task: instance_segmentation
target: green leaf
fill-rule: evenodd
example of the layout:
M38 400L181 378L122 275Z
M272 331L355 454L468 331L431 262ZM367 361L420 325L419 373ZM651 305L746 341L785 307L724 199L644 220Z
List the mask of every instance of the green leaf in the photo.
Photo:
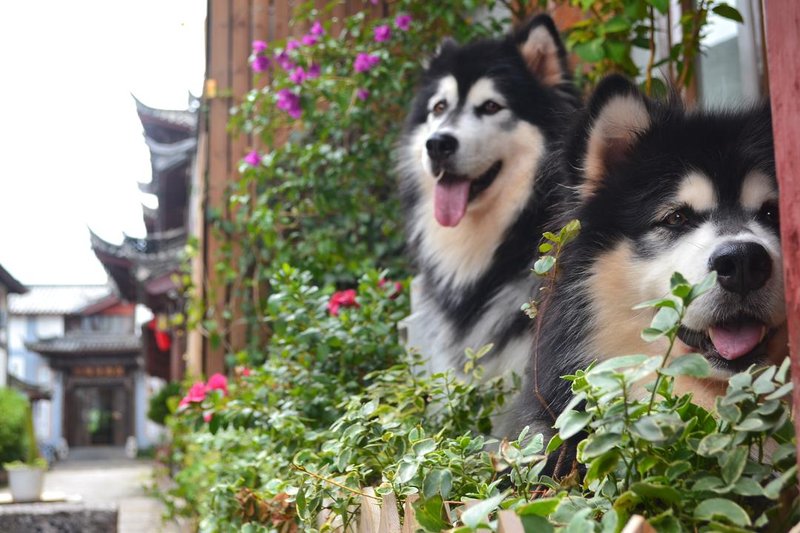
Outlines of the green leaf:
M403 462L399 467L396 474L394 481L397 483L406 483L412 479L416 475L419 465L416 461L411 462Z
M781 386L773 392L765 397L765 400L774 400L782 398L788 394L793 390L793 383L789 382Z
M613 357L599 363L587 372L588 374L601 372L608 370L615 370L620 368L637 366L646 361L651 356L641 355L629 355Z
M581 453L583 461L599 456L621 443L622 437L620 433L603 433L601 434L593 434L588 437Z
M733 501L721 498L712 498L702 502L696 507L693 515L695 519L708 521L717 520L743 527L751 525L751 521L746 511Z
M546 242L539 245L538 249L540 253L546 253L550 252L553 248L553 244Z
M415 442L412 446L412 450L418 457L422 457L435 450L436 448L436 444L434 440L430 438L428 438Z
M797 470L797 465L793 465L792 467L764 487L764 495L771 499L777 500L780 495L782 488L790 481L794 481Z
M578 44L574 46L573 51L582 59L587 62L593 63L602 60L605 56L603 46L604 42L604 38L597 38L588 42Z
M648 519L648 523L660 533L683 533L684 530L679 520L673 514L672 509L669 510L652 518Z
M615 16L606 22L602 24L600 28L602 32L606 33L606 34L610 33L623 32L629 30L631 26L630 22L626 18L619 16Z
M724 482L719 478L715 476L704 476L696 481L692 487L692 491L697 492L713 491L720 488L724 486Z
M428 499L421 499L412 504L416 512L415 515L418 522L422 527L429 531L440 531L450 528L450 523L442 518L443 512L443 500L440 495L436 495Z
M647 0L647 3L651 5L657 9L661 14L666 14L669 8L669 0Z
M724 18L738 22L743 23L743 18L739 11L735 8L730 5L726 4L720 4L711 9L714 13Z
M505 498L505 494L498 494L485 500L478 502L462 513L461 518L462 523L470 528L475 529L487 519L488 515L498 507L501 501Z
M716 285L717 279L717 275L716 271L712 271L707 275L698 283L692 286L691 292L688 298L687 304L693 301L703 294L712 289Z
M632 491L644 499L658 499L664 502L672 504L677 503L681 501L681 493L677 490L667 485L643 482L636 482L631 485Z
M538 275L543 275L550 271L556 263L556 257L549 255L545 255L536 261L534 265L534 272Z
M429 498L437 494L441 495L443 499L447 499L449 497L452 486L452 474L450 470L442 469L436 469L429 472L424 479L422 493L425 498Z
M732 440L732 435L724 434L715 433L704 436L698 445L697 454L706 457L712 457L717 455L729 446Z
M773 425L768 422L759 418L751 417L747 418L738 424L734 426L734 430L741 431L754 432L763 431L770 428Z
M546 518L536 515L527 515L519 517L522 524L524 533L551 533L555 531L553 526Z
M566 494L564 491L559 496L546 498L540 498L519 507L515 510L518 515L523 516L534 515L546 517L555 511L558 505Z
M580 432L591 420L593 416L589 413L570 410L561 414L558 418L555 425L559 430L559 434L562 440L566 440Z
M739 446L730 452L722 465L721 471L723 480L729 485L734 484L740 478L746 464L749 452L747 446Z
M556 450L562 445L564 441L557 432L550 440L545 450L545 454L550 454Z
M735 484L733 488L733 493L745 496L764 496L764 490L758 482L749 477L741 477Z
M678 376L682 375L702 378L707 377L711 374L711 368L706 358L699 354L691 353L676 358L665 368L660 371L663 375Z
M651 328L665 333L668 332L677 326L680 320L680 315L675 309L668 307L662 307L656 314L652 321L650 326Z

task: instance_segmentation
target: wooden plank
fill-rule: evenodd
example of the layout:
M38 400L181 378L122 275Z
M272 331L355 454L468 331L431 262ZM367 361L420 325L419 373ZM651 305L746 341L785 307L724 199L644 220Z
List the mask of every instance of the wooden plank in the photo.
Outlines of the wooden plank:
M358 533L380 533L381 510L372 487L366 487L362 489L364 495L360 496L361 502L360 517Z
M227 183L230 154L228 134L226 130L230 102L228 98L216 97L207 101L208 110L208 166L206 174L207 207L215 209L225 209L225 188ZM230 59L231 4L226 0L209 0L208 76L216 85L218 93L228 92L231 83L229 66ZM209 291L207 293L206 305L214 309L216 318L220 316L225 304L224 288L218 281L214 266L221 258L221 244L210 229L207 233L205 260ZM217 372L224 372L224 343L214 348L207 339L204 349L204 370L207 375Z
M498 533L525 533L525 531L521 520L515 512L510 510L502 510L498 512Z
M400 519L397 507L397 499L395 493L390 493L383 496L380 509L379 530L380 533L401 533Z
M765 0L765 28L777 175L780 189L780 218L789 345L791 356L791 374L794 385L793 400L796 432L800 426L800 208L800 106L800 56L797 52L800 42L800 3L796 0ZM800 438L797 438L798 459L800 462Z
M276 40L281 40L287 38L289 35L289 22L291 14L291 9L289 0L274 0L274 25L273 25L275 32L273 39Z
M406 499L403 506L404 512L402 533L416 533L417 529L420 527L416 519L415 512L413 505L419 498L419 494L411 494Z
M633 515L623 529L621 533L656 533L656 531L646 520L643 516L639 515Z

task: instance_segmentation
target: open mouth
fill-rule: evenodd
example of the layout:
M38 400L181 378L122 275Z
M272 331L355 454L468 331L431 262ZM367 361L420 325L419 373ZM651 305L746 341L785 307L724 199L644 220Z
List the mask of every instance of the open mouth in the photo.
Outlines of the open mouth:
M502 167L502 161L497 161L485 172L476 179L471 179L467 176L454 174L441 169L435 186L434 201L434 212L436 219L442 226L455 227L465 215L468 204L489 187L499 174Z
M734 317L715 324L703 331L692 330L682 326L678 332L678 338L685 344L703 354L715 367L735 372L739 372L747 369L750 365L762 362L766 357L766 350L768 342L774 332L764 322L745 315L738 315Z

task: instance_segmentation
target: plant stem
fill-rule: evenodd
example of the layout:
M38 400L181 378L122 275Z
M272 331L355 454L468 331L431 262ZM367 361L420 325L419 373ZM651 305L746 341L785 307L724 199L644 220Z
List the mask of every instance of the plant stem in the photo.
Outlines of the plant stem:
M291 466L296 469L317 479L328 483L355 494L373 499L380 502L382 498L368 494L346 486L338 482L310 471L303 467L292 462Z
M648 16L650 28L649 43L649 54L648 63L646 68L645 89L646 96L651 96L652 78L652 73L655 60L655 35L656 27L654 9L651 5L648 9Z
M650 400L648 405L647 414L649 415L651 412L662 376L660 370L665 368L674 345L677 334L677 328L674 333L668 336L669 340L669 345L661 364L657 370L657 374ZM683 313L681 313L679 323L683 318Z

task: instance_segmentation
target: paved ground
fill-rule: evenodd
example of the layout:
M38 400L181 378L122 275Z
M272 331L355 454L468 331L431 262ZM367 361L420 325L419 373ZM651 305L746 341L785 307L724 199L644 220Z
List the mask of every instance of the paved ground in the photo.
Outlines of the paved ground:
M68 496L79 494L84 502L117 502L119 506L119 533L178 533L184 531L173 523L163 524L161 520L162 508L160 502L148 496L144 488L145 484L150 484L153 465L151 461L127 459L119 449L102 449L98 450L71 450L69 460L57 462L45 477L45 492L58 492Z

